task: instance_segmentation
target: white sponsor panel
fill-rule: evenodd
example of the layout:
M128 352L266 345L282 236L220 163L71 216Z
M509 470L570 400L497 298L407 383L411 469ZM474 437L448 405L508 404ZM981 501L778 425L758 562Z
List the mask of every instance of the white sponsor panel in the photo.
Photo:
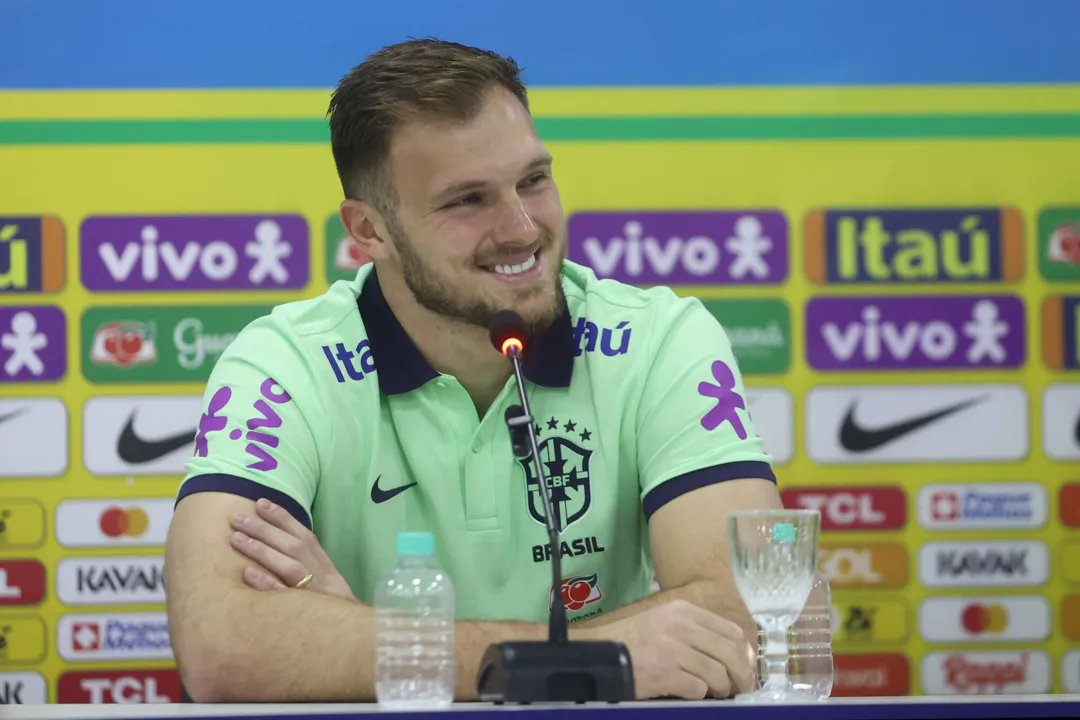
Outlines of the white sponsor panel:
M31 705L40 705L47 704L48 700L47 685L43 676L35 672L0 672L0 705L12 705L16 704Z
M1033 586L1045 584L1050 576L1049 550L1043 541L1035 540L1001 541L997 540L982 540L971 542L928 542L921 546L918 557L919 576L922 583L929 587L948 587Z
M1080 460L1080 383L1060 383L1050 385L1043 391L1042 408L1043 445L1047 457L1056 460Z
M67 408L59 398L0 399L0 477L58 477L66 474L69 464L69 426Z
M99 661L173 659L166 612L151 612L146 613L115 613L62 615L56 628L58 652L62 658L69 661Z
M164 559L160 556L109 556L105 557L71 557L63 559L57 564L56 579L56 592L62 603L69 605L105 605L165 603L164 574Z
M931 642L955 642L1042 641L1048 639L1051 633L1051 614L1049 602L1046 598L1038 596L970 596L966 597L935 597L922 601L919 611L920 636Z
M792 395L784 388L746 388L747 408L757 433L763 440L765 451L770 454L776 464L785 464L791 461L794 451L794 413Z
M1030 529L1044 527L1048 518L1047 492L1043 485L1034 482L996 483L938 483L927 485L920 489L917 499L919 525L925 528L936 530L963 529Z
M926 655L921 662L921 675L924 693L930 695L1042 694L1049 692L1051 685L1051 668L1049 656L1046 652L1035 650L1017 651L955 652L939 652Z
M57 540L63 547L164 546L173 512L174 498L121 498L117 499L87 499L63 500L57 505L55 517Z
M90 398L83 407L83 447L84 463L90 474L107 476L124 475L184 475L186 462L194 453L194 441L202 409L202 395L185 396L106 396Z
M807 396L805 414L808 453L815 462L828 464L881 463L992 462L1021 460L1029 454L1029 423L1027 394L1022 386L1001 384L957 384L943 385L821 387L811 390Z
M1069 693L1080 693L1080 650L1072 650L1065 653L1062 659L1061 666L1061 680L1064 692Z

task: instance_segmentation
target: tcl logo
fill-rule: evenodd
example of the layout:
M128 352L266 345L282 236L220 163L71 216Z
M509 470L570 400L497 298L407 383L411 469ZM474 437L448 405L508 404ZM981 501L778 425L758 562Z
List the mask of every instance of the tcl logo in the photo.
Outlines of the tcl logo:
M60 676L57 687L58 703L77 704L159 704L180 702L180 679L176 669L155 670L85 671L67 672Z
M35 605L41 602L45 594L46 571L42 563L36 560L2 560L0 564L0 606L7 605Z
M1072 527L1080 527L1080 484L1072 483L1067 483L1061 489L1059 495L1059 507L1061 520L1064 525Z
M910 691L910 664L906 655L895 653L885 654L835 654L834 659L834 682L831 695L835 697L887 697L908 695Z
M783 505L788 508L818 510L822 517L821 530L893 530L903 528L907 522L906 495L900 487L866 487L862 488L840 487L821 487L786 490L782 492Z

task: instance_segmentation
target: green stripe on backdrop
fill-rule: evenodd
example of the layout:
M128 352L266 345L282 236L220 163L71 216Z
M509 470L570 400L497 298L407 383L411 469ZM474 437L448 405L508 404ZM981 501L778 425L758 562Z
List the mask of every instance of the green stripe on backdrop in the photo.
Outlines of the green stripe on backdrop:
M602 117L538 117L536 121L541 136L548 141L801 140L980 138L1047 138L1080 136L1080 114L1012 115L767 116ZM101 120L58 120L0 121L0 145L87 145L165 143L327 143L328 131L325 119L259 118L255 119Z

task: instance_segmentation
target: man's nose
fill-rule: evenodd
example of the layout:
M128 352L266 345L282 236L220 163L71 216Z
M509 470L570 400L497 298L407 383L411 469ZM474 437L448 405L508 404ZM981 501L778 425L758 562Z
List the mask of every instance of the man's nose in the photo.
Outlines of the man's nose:
M534 243L539 235L539 230L520 198L516 196L502 203L498 228L495 234L495 240L500 243L517 243L525 245Z

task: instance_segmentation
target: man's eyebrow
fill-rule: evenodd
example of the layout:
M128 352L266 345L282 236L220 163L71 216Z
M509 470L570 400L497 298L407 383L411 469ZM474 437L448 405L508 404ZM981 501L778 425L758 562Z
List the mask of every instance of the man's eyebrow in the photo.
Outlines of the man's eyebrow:
M467 179L452 183L438 192L435 197L436 201L440 201L461 193L482 189L488 185L488 181L473 179ZM526 173L534 171L538 169L551 167L553 159L548 153L534 158L525 168Z

